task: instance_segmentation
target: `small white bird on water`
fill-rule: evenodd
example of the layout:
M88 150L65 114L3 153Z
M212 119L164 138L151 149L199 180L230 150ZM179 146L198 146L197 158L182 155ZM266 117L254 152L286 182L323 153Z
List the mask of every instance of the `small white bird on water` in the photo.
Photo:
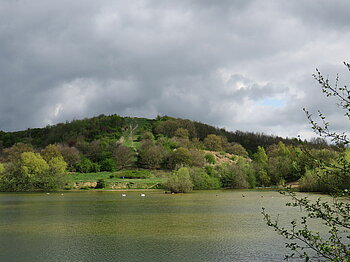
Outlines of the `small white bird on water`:
M145 194L142 193L140 196L143 197L145 197Z
M126 194L122 194L122 197L126 197Z

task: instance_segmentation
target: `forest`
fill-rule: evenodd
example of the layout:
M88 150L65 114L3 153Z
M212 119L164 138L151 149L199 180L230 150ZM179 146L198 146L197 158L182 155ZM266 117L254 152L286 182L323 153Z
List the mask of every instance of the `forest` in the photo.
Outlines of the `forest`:
M164 116L153 119L123 117L116 115L101 115L90 119L76 120L42 128L28 129L24 131L0 133L0 191L32 191L41 190L45 191L77 188L70 182L75 177L82 178L95 175L93 188L111 187L114 178L133 179L154 178L156 188L163 188L173 192L187 192L196 189L239 188L271 187L297 183L302 191L329 192L335 189L349 188L349 181L343 181L335 176L326 176L327 171L320 168L320 164L331 163L340 157L349 158L350 152L340 146L330 145L323 139L313 139L309 141L301 141L295 138L285 138L259 133L252 133L239 131L231 132L195 121Z

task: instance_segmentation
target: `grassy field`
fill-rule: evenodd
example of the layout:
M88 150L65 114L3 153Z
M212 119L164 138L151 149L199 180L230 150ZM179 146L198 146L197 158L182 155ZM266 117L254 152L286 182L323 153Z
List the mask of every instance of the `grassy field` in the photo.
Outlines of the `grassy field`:
M138 189L159 188L166 179L170 172L157 170L151 172L147 170L123 170L125 171L111 172L83 173L70 173L68 178L69 184L72 190L74 184L83 189L88 189L89 186L84 186L97 181L103 179L106 183L106 189L120 188L131 189ZM137 176L145 177L143 178L137 178ZM69 186L66 188L69 189Z

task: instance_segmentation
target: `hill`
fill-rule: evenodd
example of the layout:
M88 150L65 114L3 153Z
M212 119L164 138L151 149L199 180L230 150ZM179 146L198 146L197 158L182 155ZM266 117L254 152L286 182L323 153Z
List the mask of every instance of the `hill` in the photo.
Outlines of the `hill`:
M202 142L209 134L214 134L226 138L228 142L241 144L250 154L256 152L258 146L268 147L281 141L287 144L292 144L296 142L295 138L291 139L260 133L237 131L233 132L195 121L170 117L166 116L153 119L130 117L122 117L118 115L100 115L95 117L63 123L42 128L31 128L23 131L9 132L0 131L0 147L7 148L19 142L30 144L38 148L42 148L50 144L66 144L70 146L74 145L79 141L91 142L95 140L106 139L118 140L124 137L142 137L145 133L149 132L156 136L162 135L168 137L173 137L177 129L182 128L188 130L190 139L197 139Z

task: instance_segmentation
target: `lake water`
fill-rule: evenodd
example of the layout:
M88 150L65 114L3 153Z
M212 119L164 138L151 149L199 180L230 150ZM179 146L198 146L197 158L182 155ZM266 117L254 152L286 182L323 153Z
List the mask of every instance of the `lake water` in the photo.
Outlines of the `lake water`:
M273 217L280 213L279 222L287 224L295 215L296 209L283 206L289 198L282 196L277 192L241 191L200 191L194 193L173 195L160 192L145 192L145 197L140 196L141 192L126 192L126 197L121 196L122 192L78 192L52 193L48 195L44 193L22 194L0 194L0 261L33 261L37 262L46 261L180 261L282 261L286 252L283 238L279 236L270 228L266 226L261 214L263 205Z

